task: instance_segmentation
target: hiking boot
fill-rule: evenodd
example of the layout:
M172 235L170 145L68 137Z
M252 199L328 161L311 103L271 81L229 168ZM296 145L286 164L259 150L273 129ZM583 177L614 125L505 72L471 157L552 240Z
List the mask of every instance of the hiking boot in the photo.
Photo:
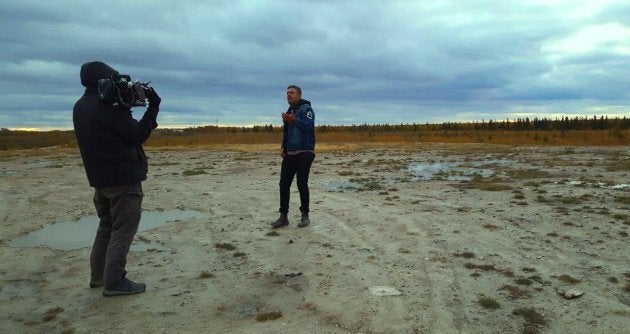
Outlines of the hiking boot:
M124 295L128 295L140 293L144 292L146 287L144 283L135 283L123 277L114 288L107 289L106 287L103 292L103 296L108 297L113 296Z
M103 279L97 279L95 280L91 280L89 284L89 287L92 288L98 288L103 287L104 283Z
M272 228L278 228L289 225L288 216L287 218L287 213L281 213L279 218L273 223L271 224Z
M298 227L305 227L309 225L310 224L310 220L308 214L309 213L302 213L302 216L300 222L298 223Z

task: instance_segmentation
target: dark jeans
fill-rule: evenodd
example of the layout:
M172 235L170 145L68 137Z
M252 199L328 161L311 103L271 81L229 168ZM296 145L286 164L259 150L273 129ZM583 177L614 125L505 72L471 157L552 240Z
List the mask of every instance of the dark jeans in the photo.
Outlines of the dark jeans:
M280 207L279 211L282 213L288 213L289 208L290 188L294 177L297 173L297 182L301 204L300 211L304 213L309 213L309 198L308 179L311 165L315 157L314 152L303 152L296 155L286 155L282 162L280 182L279 184L280 190Z
M143 195L142 187L140 183L134 185L117 186L95 189L94 204L100 221L92 249L90 261L91 267L91 281L99 281L103 279L105 288L113 288L126 274L126 261L130 246L137 231L141 216L141 206Z

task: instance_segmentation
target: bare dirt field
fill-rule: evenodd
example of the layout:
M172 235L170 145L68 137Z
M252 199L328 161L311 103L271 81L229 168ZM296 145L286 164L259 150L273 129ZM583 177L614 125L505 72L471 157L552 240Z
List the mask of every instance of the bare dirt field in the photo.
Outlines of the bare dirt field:
M297 229L299 200L295 183L292 189L290 226L276 230L268 227L277 217L280 160L274 146L253 145L207 149L151 150L149 178L143 185L145 192L143 221L128 260L128 278L148 284L145 294L104 298L101 289L88 288L90 246L96 225L89 187L76 149L54 149L2 152L0 165L0 333L628 333L630 326L630 153L628 147L533 147L465 144L329 145L320 147L310 175L312 226ZM39 230L43 238L41 247L24 241ZM177 217L151 228L151 220L160 220L160 215ZM53 231L54 225L71 227Z

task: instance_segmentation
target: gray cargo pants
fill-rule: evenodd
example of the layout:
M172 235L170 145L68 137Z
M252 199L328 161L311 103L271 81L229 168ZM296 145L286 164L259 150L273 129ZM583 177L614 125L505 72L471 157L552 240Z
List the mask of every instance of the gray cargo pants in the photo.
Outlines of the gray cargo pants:
M137 231L141 216L141 205L144 194L140 183L137 184L102 188L96 188L94 196L94 204L100 221L92 249L90 260L92 282L103 280L105 289L113 288L126 274L126 261L130 246Z

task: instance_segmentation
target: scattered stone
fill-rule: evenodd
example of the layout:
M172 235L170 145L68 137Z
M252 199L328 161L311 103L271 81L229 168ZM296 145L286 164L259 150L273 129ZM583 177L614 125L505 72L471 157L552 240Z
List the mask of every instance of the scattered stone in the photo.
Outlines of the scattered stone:
M303 275L302 274L302 272L295 272L293 273L288 273L284 275L288 277L294 277Z
M561 288L559 288L558 287L557 292L566 299L571 299L579 297L583 295L584 293L583 291L575 289L571 289L565 290Z

